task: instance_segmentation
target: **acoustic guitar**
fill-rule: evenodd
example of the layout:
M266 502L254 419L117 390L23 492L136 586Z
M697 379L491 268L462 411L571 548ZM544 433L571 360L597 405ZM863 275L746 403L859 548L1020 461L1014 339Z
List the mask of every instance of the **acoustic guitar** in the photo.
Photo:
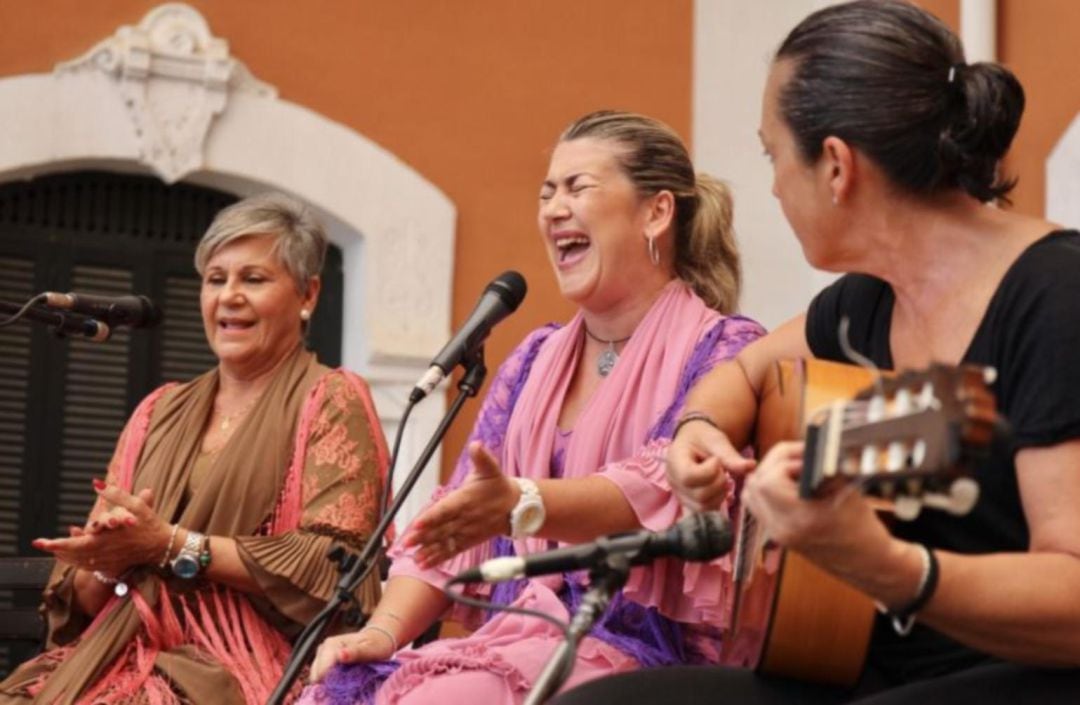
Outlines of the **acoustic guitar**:
M997 419L991 391L992 370L972 366L952 367L937 365L923 371L883 376L862 368L815 360L782 361L773 368L764 387L755 436L758 458L779 440L805 438L804 468L800 480L800 496L809 499L833 492L838 484L852 484L871 497L878 507L903 519L913 519L924 505L963 515L974 506L979 490L970 476L970 468L988 449ZM869 598L792 551L785 551L769 541L750 513L742 509L738 516L734 565L734 608L723 640L722 659L725 664L758 669L765 673L818 682L846 685L854 683L862 669L876 608Z

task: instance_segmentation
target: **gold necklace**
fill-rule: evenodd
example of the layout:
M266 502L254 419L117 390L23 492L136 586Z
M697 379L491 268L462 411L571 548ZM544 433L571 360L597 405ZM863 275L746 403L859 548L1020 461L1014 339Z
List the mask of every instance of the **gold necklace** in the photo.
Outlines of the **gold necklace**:
M233 421L238 419L242 419L251 409L261 396L261 393L251 400L242 408L223 417L219 424L219 430L224 433L229 432Z

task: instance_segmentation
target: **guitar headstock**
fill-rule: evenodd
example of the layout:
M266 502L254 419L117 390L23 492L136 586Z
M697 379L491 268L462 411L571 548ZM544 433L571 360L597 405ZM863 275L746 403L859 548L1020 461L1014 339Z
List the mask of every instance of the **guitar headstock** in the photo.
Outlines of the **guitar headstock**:
M913 519L924 504L962 515L974 506L979 490L969 475L974 461L986 454L998 422L993 394L987 386L993 382L994 372L990 367L933 365L925 370L905 372L893 377L883 377L850 400L836 401L812 415L808 425L800 494L807 498L820 494L828 486L838 482L855 483L866 493L891 503L899 518Z

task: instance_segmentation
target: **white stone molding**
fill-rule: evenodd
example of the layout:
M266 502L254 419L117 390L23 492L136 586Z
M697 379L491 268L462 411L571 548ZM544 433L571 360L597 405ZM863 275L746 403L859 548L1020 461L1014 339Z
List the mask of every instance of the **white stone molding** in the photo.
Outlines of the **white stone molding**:
M276 97L276 90L267 84L255 80L241 63L229 55L227 41L212 36L204 19L196 10L182 3L170 3L155 8L136 26L123 26L80 58L59 64L54 70L60 82L95 80L105 81L131 121L131 126L139 145L140 161L152 167L165 182L172 183L203 165L203 146L212 120L224 111L230 94L243 91L270 98Z
M1046 168L1046 215L1047 219L1067 227L1080 227L1080 158L1080 112L1074 118L1069 127L1049 155Z
M0 182L75 169L102 169L156 174L167 181L182 179L245 196L271 188L293 193L317 209L344 256L344 297L343 364L368 378L389 438L397 427L408 391L449 336L456 209L448 198L420 174L371 140L302 106L278 98L275 88L255 80L242 64L229 56L226 41L213 37L203 18L187 4L171 3L152 10L136 27L123 27L80 58L59 64L53 72L0 78ZM434 394L412 415L396 477L401 480L435 427L445 405L442 395ZM436 455L403 512L411 517L437 482L439 462Z
M808 264L797 239L782 212L778 201L772 194L773 174L769 161L762 156L761 143L756 131L760 123L761 99L773 55L781 39L804 17L836 0L771 0L767 3L694 1L693 130L693 157L696 168L726 180L734 195L734 222L743 268L743 285L740 310L772 329L804 310L811 297L835 279L835 275L814 269Z

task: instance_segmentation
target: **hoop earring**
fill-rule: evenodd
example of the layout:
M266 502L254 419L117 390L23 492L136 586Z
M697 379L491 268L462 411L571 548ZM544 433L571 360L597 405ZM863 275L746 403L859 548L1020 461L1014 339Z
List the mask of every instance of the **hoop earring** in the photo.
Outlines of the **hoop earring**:
M660 262L660 257L657 245L656 246L655 238L647 238L647 248L650 259L655 266L659 266Z

